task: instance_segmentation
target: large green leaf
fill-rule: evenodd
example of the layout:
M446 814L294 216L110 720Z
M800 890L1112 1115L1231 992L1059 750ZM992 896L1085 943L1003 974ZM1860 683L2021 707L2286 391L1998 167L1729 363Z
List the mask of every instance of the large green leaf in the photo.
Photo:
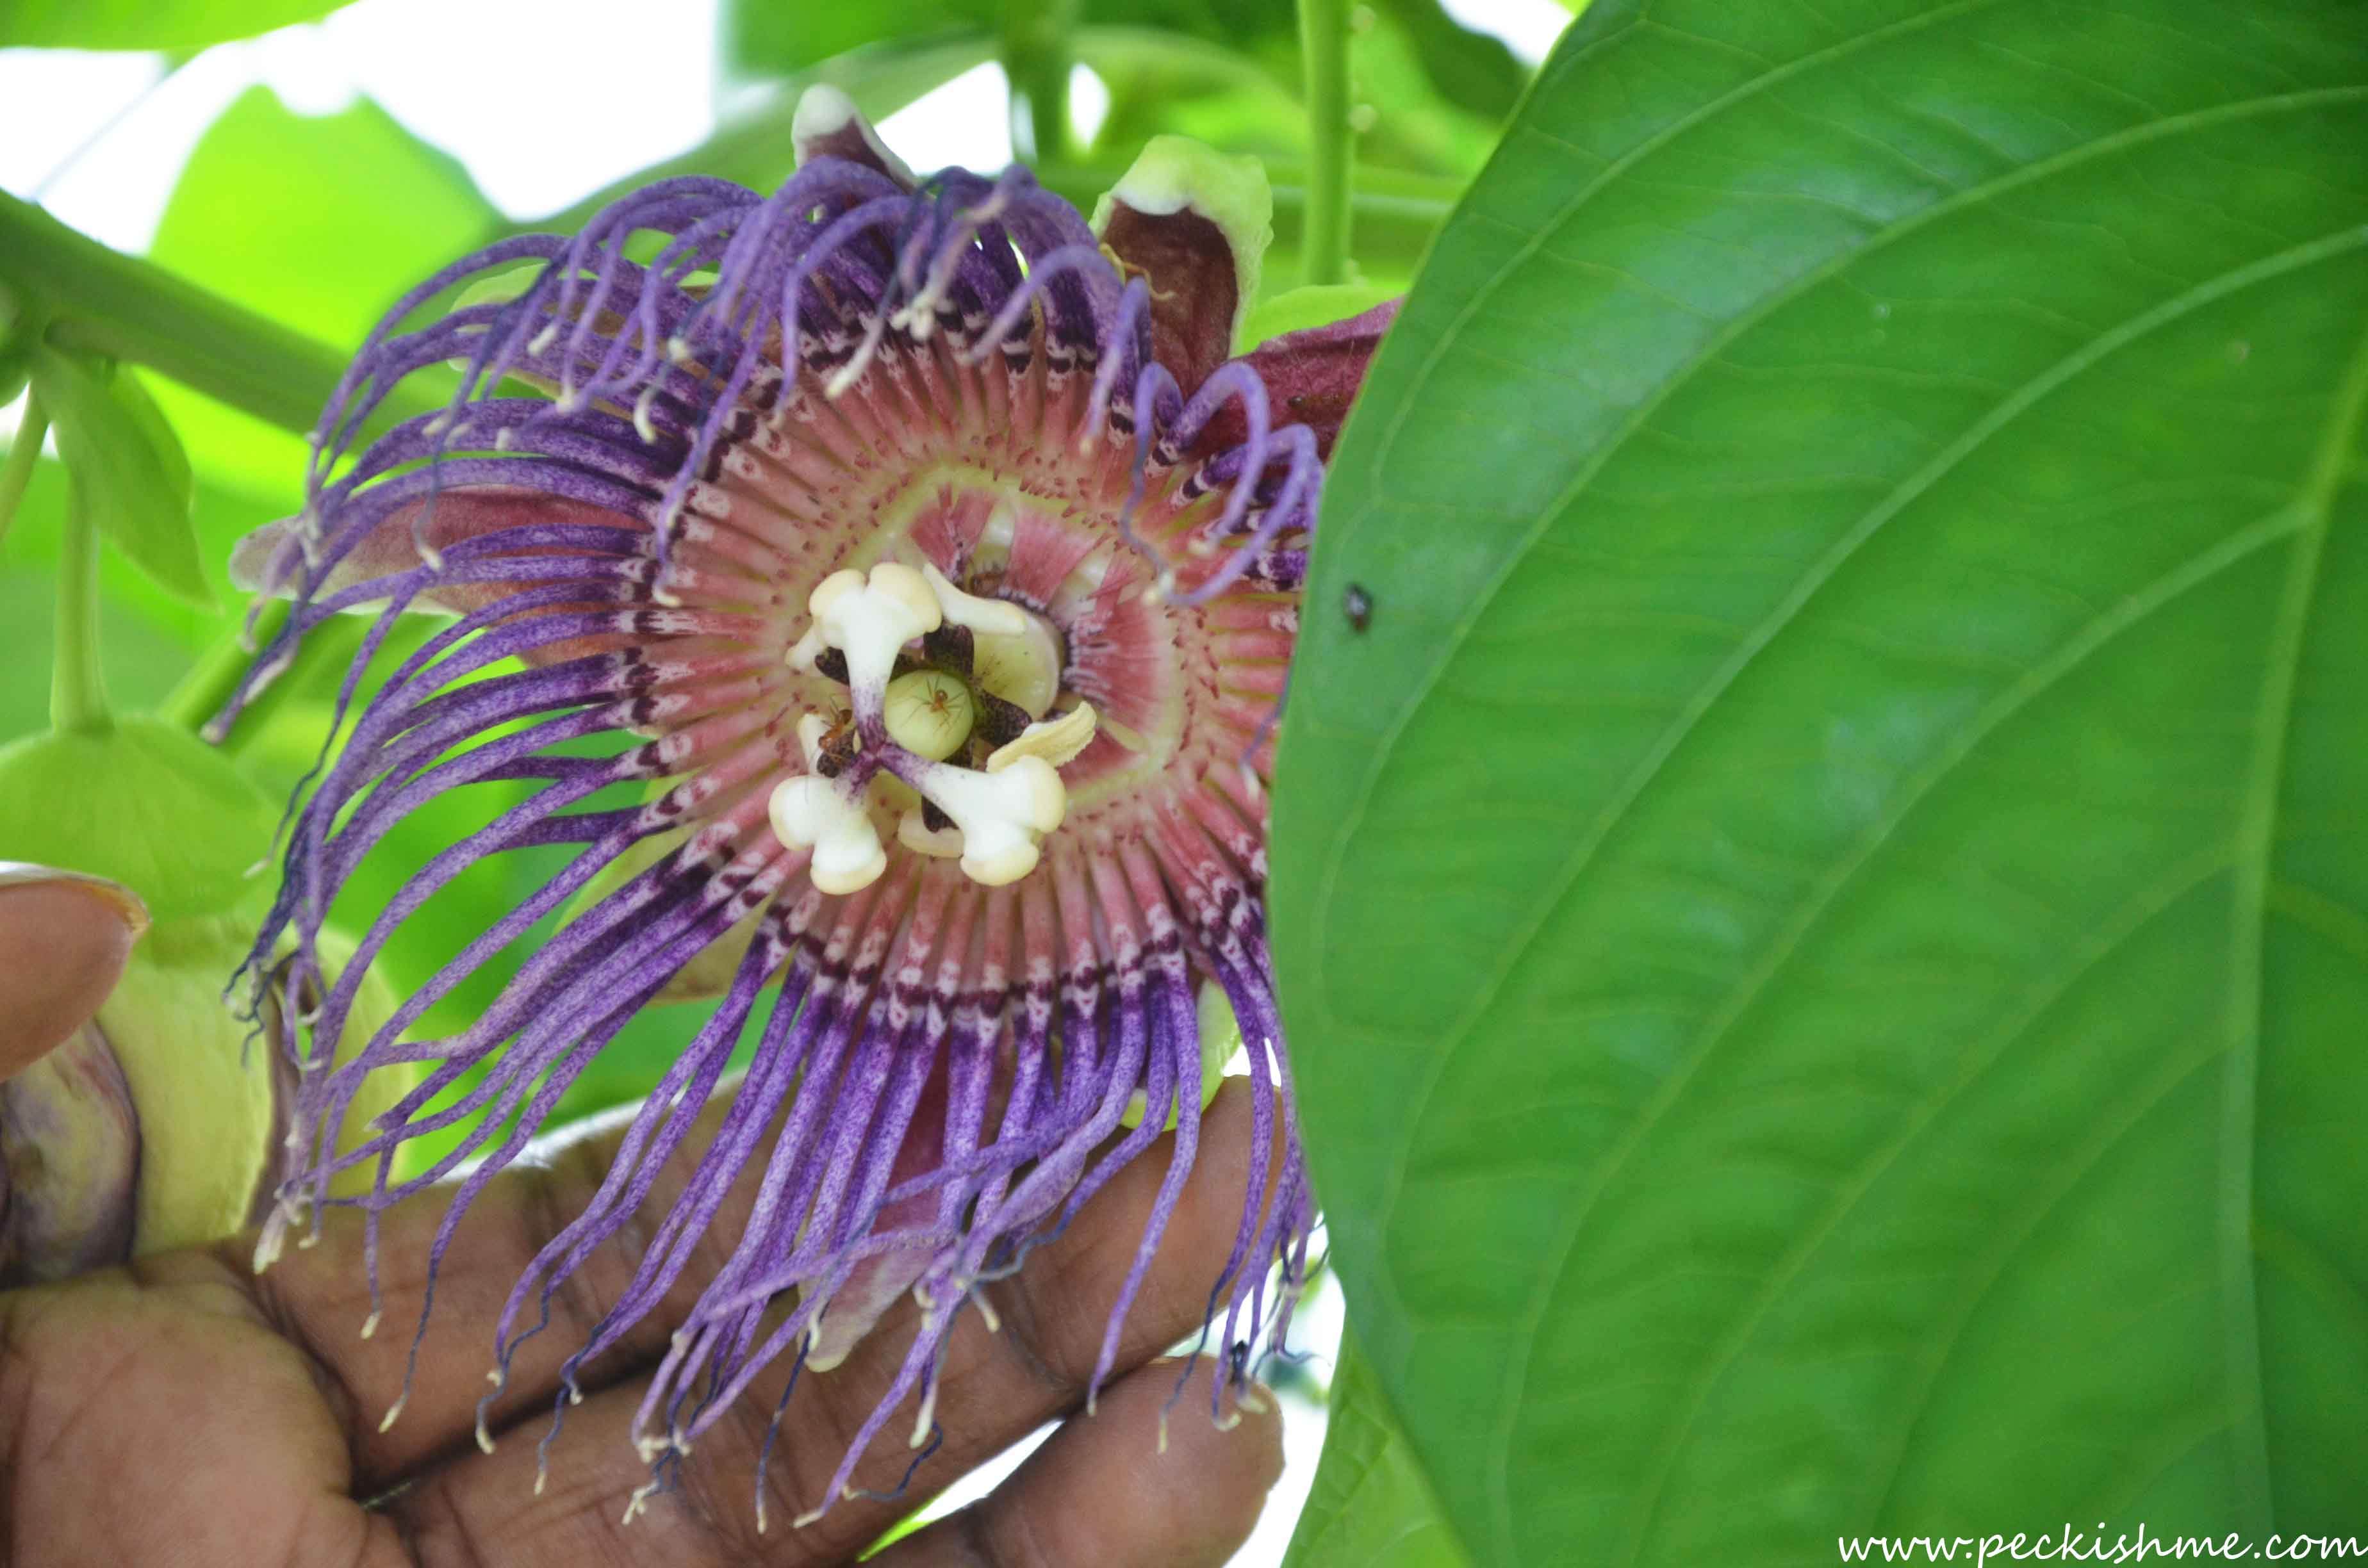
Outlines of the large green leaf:
M1323 1453L1291 1543L1288 1568L1463 1568L1469 1561L1444 1521L1388 1410L1370 1367L1351 1337L1343 1342L1326 1402L1328 1418Z
M1751 1564L1820 1561L1842 1533L2087 1528L2368 1534L2368 10L2344 0L1846 1L1601 0L1573 28L1429 262L1337 454L1275 795L1273 928L1315 1172L1359 1335L1452 1523L1482 1562ZM1361 635L1338 608L1351 582L1373 601Z
M347 0L11 0L0 8L0 47L56 47L96 50L187 50L315 19L339 8Z
M725 64L735 76L757 79L796 75L834 58L872 46L908 46L916 40L936 41L966 36L992 38L1000 7L998 0L874 0L860 6L786 5L774 0L725 0L722 20L722 51Z
M404 290L476 244L499 216L455 160L416 138L377 105L365 99L331 117L297 116L267 88L256 87L235 101L199 139L167 204L149 255L171 270L324 342L352 349ZM230 484L291 499L299 494L308 452L299 438L176 387L164 387L159 397L200 467Z

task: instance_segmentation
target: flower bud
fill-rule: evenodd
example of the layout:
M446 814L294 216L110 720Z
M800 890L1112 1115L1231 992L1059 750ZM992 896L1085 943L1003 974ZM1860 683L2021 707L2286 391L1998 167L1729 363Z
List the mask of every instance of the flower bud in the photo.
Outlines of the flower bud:
M139 1157L139 1118L120 1064L98 1025L86 1024L40 1061L0 1085L0 1285L47 1281L121 1260L131 1253Z

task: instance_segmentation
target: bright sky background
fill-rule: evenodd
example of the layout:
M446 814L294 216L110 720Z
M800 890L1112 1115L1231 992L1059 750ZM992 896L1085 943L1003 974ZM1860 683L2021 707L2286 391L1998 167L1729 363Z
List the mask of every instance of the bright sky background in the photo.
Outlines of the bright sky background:
M555 210L637 169L704 142L717 125L717 0L670 0L667 26L650 25L649 0L569 0L564 7L525 0L359 0L324 20L203 51L167 80L157 55L0 49L0 188L41 201L56 217L123 251L144 252L188 153L206 127L245 89L262 83L301 114L333 113L359 95L374 98L414 132L461 159L490 200L520 219ZM990 64L962 74L883 122L882 134L912 165L995 168L1010 160L1006 95L997 69ZM1288 1471L1240 1564L1280 1562L1323 1442L1322 1413L1295 1401L1287 1409ZM1464 24L1496 33L1526 60L1542 60L1571 16L1560 0L1441 0ZM1327 1281L1308 1302L1293 1339L1327 1358L1340 1333L1339 1296ZM634 105L631 115L553 117L544 88L563 83L580 97ZM1079 66L1071 102L1082 133L1089 134L1108 105L1099 82ZM1018 1460L1017 1453L957 1492L974 1494ZM519 61L533 62L521 79L507 74Z

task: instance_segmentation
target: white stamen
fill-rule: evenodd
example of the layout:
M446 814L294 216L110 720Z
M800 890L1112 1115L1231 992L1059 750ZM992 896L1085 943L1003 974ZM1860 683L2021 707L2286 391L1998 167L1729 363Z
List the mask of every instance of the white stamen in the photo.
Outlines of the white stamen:
M809 772L818 772L825 741L830 727L829 721L819 713L808 712L798 721L795 733Z
M939 1391L937 1382L933 1378L928 1384L917 1415L915 1427L909 1440L909 1448L919 1449L926 1445L934 1424L934 1409Z
M973 596L952 584L933 563L924 562L920 571L940 607L943 621L968 628L977 634L1018 636L1028 631L1030 618L1024 608L1008 601Z
M974 630L973 674L979 686L990 694L1020 707L1032 719L1044 718L1059 693L1063 662L1060 642L1046 619L1003 601L987 601L1003 605L1019 614L1023 625L1016 633Z
M810 626L784 655L784 664L803 673L814 673L817 658L828 646L818 626Z

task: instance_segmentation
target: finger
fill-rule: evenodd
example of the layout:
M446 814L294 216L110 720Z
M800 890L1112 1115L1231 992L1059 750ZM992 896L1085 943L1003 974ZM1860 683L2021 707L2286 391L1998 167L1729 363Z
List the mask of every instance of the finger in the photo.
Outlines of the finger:
M1224 1428L1205 1417L1215 1362L1204 1359L1194 1369L1171 1417L1166 1407L1176 1393L1180 1363L1162 1358L1146 1364L1105 1392L1093 1417L1070 1419L990 1495L923 1528L870 1560L880 1568L1214 1568L1228 1562L1248 1538L1284 1465L1281 1419L1270 1394L1259 1388L1238 1408L1239 1423Z
M765 1469L766 1531L757 1529L757 1472L781 1381L762 1382L699 1443L681 1471L681 1487L623 1527L628 1504L651 1473L630 1440L645 1381L620 1382L568 1411L542 1495L535 1494L548 1409L505 1436L492 1457L468 1457L434 1471L395 1506L419 1540L502 1541L506 1563L573 1563L588 1550L630 1551L634 1562L684 1565L752 1557L781 1565L844 1561L931 1493L1084 1398L1110 1308L1144 1232L1172 1143L1163 1138L1099 1191L1064 1236L1042 1248L1014 1278L985 1288L1001 1326L991 1333L979 1312L962 1312L948 1345L936 1415L944 1441L907 1479L911 1415L891 1421L854 1477L858 1490L901 1495L845 1499L806 1528L785 1528L819 1503L853 1436L890 1387L913 1339L915 1312L908 1301L891 1312L839 1368L802 1380ZM1138 1365L1201 1324L1210 1286L1237 1228L1248 1164L1249 1096L1230 1085L1205 1113L1201 1152L1121 1338L1120 1369ZM1208 1422L1205 1390L1192 1419Z
M540 1143L486 1185L464 1216L436 1270L432 1312L421 1326L432 1244L455 1199L452 1188L438 1188L383 1214L376 1250L379 1306L371 1302L363 1216L352 1208L327 1211L317 1244L300 1242L263 1273L253 1272L254 1236L233 1238L193 1267L231 1270L275 1329L307 1350L320 1370L324 1393L351 1443L359 1487L386 1483L457 1449L473 1454L479 1400L488 1392L496 1324L513 1288L537 1253L585 1208L603 1179L633 1112L628 1107ZM550 1301L551 1325L518 1348L503 1394L488 1415L493 1428L550 1406L564 1361L588 1340L637 1268L656 1218L666 1212L730 1106L728 1083L658 1178L646 1203L586 1265L563 1280ZM578 1373L583 1387L599 1389L658 1357L739 1232L761 1172L753 1169L729 1197L671 1294L610 1352Z
M93 1016L117 983L132 946L150 921L141 899L120 884L85 874L0 860L0 1081L45 1055Z

